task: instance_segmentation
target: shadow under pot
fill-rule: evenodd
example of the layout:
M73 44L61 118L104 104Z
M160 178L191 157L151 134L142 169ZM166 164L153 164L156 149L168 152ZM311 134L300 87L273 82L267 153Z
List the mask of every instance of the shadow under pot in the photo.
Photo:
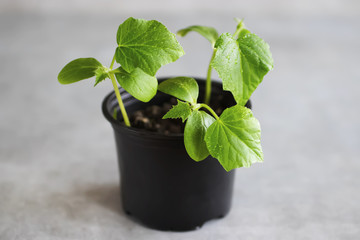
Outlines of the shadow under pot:
M173 231L185 231L197 229L209 220L223 217L230 211L233 189L235 171L226 172L216 159L210 156L200 162L196 162L189 157L184 147L183 134L167 135L124 126L120 113L117 121L113 117L114 108L118 110L118 104L114 91L104 98L102 108L103 114L113 127L115 137L120 173L120 189L123 208L126 214L141 224L153 229ZM120 88L121 95L126 109L129 114L152 105L159 105L170 100L171 96L159 93L149 103L144 103L137 100ZM230 92L223 92L221 83L212 81L212 100L220 95L223 103L227 108L236 104ZM197 79L200 90L199 100L203 99L205 84L205 80ZM249 101L246 107L250 107Z

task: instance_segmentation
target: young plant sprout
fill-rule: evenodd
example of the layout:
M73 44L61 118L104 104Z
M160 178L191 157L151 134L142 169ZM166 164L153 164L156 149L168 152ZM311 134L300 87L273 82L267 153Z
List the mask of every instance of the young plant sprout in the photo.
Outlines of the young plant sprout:
M119 26L116 37L117 46L109 68L103 65L94 58L81 58L74 60L66 65L60 72L58 76L58 81L62 84L68 84L96 76L95 85L107 78L111 80L119 105L124 120L125 126L131 126L128 116L121 98L116 81L129 93L135 98L141 101L146 102L150 101L155 95L157 91L158 82L155 76L160 67L167 64L175 61L185 53L176 38L164 25L157 21L153 20L149 21L141 19L129 18ZM115 61L121 65L114 69Z
M239 20L234 34L224 33L219 36L215 28L202 26L193 26L180 30L177 34L184 36L191 31L198 32L211 42L213 53L208 67L204 103L198 103L199 88L195 79L187 77L176 77L163 81L159 86L155 75L161 66L175 61L185 53L173 34L167 30L165 26L155 20L149 21L139 19L129 18L119 26L117 34L117 45L115 53L109 68L104 66L94 58L82 58L74 60L65 66L59 74L58 79L61 84L68 84L95 76L96 78L95 85L107 78L111 79L123 118L126 126L130 126L130 122L123 104L116 81L131 95L141 101L147 102L153 98L158 90L177 98L179 102L162 117L165 118L181 118L184 123L186 121L184 132L184 143L189 156L196 161L201 161L210 155L217 159L226 171L241 167L249 167L252 163L264 161L260 141L260 125L258 121L253 115L251 110L244 106L263 78L273 67L273 62L268 44L245 28L243 22ZM211 74L213 67L222 80L224 90L232 92L237 105L225 109L219 117L209 105L211 93ZM120 64L120 67L114 68L115 61Z

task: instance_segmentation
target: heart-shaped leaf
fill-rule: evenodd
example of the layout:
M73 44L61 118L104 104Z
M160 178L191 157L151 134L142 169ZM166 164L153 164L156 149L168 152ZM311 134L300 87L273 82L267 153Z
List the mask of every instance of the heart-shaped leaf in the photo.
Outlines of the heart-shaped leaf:
M260 38L254 34L251 34L248 30L242 29L239 35L239 39L236 41L230 33L225 33L220 36L215 45L216 50L216 54L211 64L218 73L223 82L223 89L226 90L231 91L235 99L238 104L244 106L253 92L262 81L267 72L272 69L272 65L273 63L270 51L268 45Z
M214 122L208 129L205 135L205 140L209 151L212 156L217 159L227 172L228 171L240 167L250 167L252 163L263 161L263 155L260 142L260 125L256 118L253 115L250 109L237 105L225 110L222 114L219 119Z
M162 66L175 61L184 54L184 52L181 46L176 39L175 35L168 30L164 25L157 21L153 20L150 21L142 19L129 18L119 26L117 34L117 42L118 46L115 53L116 61L128 72L132 72L135 68L139 68L149 75L154 76L159 68Z

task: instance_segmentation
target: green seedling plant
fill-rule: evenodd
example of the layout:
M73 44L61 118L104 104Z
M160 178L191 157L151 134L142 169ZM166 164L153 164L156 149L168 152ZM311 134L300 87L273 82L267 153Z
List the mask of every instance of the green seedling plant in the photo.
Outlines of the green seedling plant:
M184 139L185 147L190 157L196 161L201 161L210 155L219 160L220 164L228 171L240 167L249 167L252 163L264 161L260 141L260 125L250 109L244 107L253 92L261 82L266 73L272 69L273 62L268 45L260 38L246 29L243 22L239 20L234 34L224 33L219 36L214 28L202 26L193 26L180 30L177 34L184 36L191 31L198 32L211 42L213 52L208 69L204 103L198 102L199 88L197 83L193 78L185 77L177 77L166 80L159 84L155 76L160 67L175 61L185 53L173 34L162 24L154 20L149 21L141 19L129 18L119 26L116 39L117 43L114 56L109 67L104 66L97 60L93 58L82 58L76 59L69 63L59 72L58 79L61 84L69 84L95 76L95 86L107 78L111 80L126 127L131 125L118 89L118 84L135 98L144 102L150 101L155 95L157 90L178 98L178 103L162 118L180 118L185 122ZM211 91L211 73L213 68L217 71L223 83L223 89L231 92L237 104L228 108L219 116L209 107ZM113 68L116 61L121 66Z
M120 95L117 83L135 98L141 101L146 102L150 101L155 95L157 91L158 82L155 75L160 68L162 66L175 61L184 54L184 52L175 35L168 30L164 25L157 21L153 20L149 21L141 19L128 18L119 26L116 37L117 44L114 55L111 62L110 67L106 67L94 58L82 58L76 59L67 64L60 72L58 76L58 81L62 84L69 84L93 77L95 76L95 86L102 81L108 78L111 80L126 127L131 125L127 113ZM116 61L120 66L116 68L113 67Z

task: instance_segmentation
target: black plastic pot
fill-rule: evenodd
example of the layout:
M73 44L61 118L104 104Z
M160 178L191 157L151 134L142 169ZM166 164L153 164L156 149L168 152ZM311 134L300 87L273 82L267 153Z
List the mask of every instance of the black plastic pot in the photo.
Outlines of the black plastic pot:
M127 127L122 123L112 117L113 112L118 106L114 91L104 99L102 107L103 113L114 129L120 172L120 185L122 201L124 211L134 219L147 227L161 230L180 231L192 230L201 226L208 220L224 217L230 211L235 171L226 172L216 159L210 157L200 162L196 162L189 157L184 146L182 134L169 136L143 130ZM140 102L120 88L124 104L129 113L153 104L159 104L169 99L169 96L161 93L148 103ZM224 94L219 83L213 83L213 94ZM235 103L230 93L225 93L223 101L228 101L230 106ZM198 80L200 89L201 96L204 88L204 81Z

